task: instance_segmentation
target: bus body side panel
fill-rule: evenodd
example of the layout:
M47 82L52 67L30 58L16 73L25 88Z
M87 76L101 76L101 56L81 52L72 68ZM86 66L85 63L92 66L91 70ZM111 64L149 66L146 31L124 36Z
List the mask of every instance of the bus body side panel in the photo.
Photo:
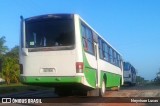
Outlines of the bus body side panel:
M131 70L127 70L129 71L124 71L124 83L127 84L128 83L132 83L132 77L131 79L132 74L131 76Z
M92 88L95 88L96 86L96 73L97 69L96 65L97 65L95 58L96 57L94 57L89 54L84 52L83 54L84 58L83 56L84 60L84 65L85 63L84 68L84 73L88 83L90 84Z
M84 82L83 83L89 87L94 88L96 87L96 77L97 65L95 56L94 56L90 54L85 51L82 43L82 38L81 25L81 21L82 21L79 17L79 22L80 36L81 48L82 48L80 52L82 51L83 60L84 68L83 73L84 71Z
M132 73L130 69L129 71L124 71L124 83L127 84L136 84L136 73Z
M94 88L96 87L96 78L97 78L96 76L97 72L95 71L99 71L98 78L98 87L101 88L101 85L104 75L108 76L107 77L106 81L107 83L107 87L116 86L120 86L122 83L123 77L122 79L123 75L122 69L107 62L100 59L99 58L99 53L96 54L98 54L98 58L97 59L98 59L97 61L95 57L96 56L92 55L84 50L84 47L83 50L83 57L85 68L84 66L84 71L85 77L88 83ZM89 25L82 20L87 26ZM82 34L81 35L82 37ZM83 48L83 45L82 46Z
M103 60L99 60L99 66L98 67L100 68L101 72L101 79L100 77L102 83L102 80L106 78L106 87L110 87L119 86L121 85L121 81L120 83L122 76L122 72L121 68L120 68L109 63Z
M106 74L106 87L114 87L122 85L121 84L121 80L122 76L118 74L107 72L102 70L101 73L101 82Z

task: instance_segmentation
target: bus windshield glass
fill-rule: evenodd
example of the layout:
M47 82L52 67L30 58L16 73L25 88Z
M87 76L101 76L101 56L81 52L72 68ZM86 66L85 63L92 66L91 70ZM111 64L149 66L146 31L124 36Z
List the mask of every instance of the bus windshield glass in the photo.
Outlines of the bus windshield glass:
M45 19L30 20L26 21L25 25L26 31L26 48L30 48L34 49L38 48L40 50L41 47L41 50L46 50L42 48L54 48L65 49L71 47L73 48L75 41L74 27L74 23L73 19L63 19L47 18L43 18ZM55 49L51 49L49 50L53 50Z
M128 63L124 63L124 71L129 71L130 69L130 64Z

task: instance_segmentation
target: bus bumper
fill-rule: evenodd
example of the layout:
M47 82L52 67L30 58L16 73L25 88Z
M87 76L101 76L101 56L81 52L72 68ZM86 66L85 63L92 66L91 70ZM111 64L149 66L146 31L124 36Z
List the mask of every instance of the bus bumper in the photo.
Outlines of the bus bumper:
M73 83L81 83L82 77L80 76L64 76L62 77L58 76L60 77L50 76L21 76L20 79L22 83L27 84L55 84L53 83L58 84Z

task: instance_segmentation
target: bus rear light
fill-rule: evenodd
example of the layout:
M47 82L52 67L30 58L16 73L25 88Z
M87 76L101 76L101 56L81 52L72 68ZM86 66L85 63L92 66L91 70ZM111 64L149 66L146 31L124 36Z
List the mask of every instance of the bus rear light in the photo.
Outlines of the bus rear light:
M76 62L76 73L83 73L83 62Z

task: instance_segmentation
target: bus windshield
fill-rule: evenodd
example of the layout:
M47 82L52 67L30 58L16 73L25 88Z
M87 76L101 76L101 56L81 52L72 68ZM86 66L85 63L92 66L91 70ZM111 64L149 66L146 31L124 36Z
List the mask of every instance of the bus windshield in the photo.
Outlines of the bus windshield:
M74 24L73 19L60 19L50 18L46 18L44 19L30 20L26 21L25 25L26 31L26 48L31 48L35 49L37 48L41 48L41 50L46 50L42 48L55 48L66 49L66 45L68 48L71 47L73 48L75 42L74 29ZM53 50L55 49L51 49L49 50Z
M125 63L124 61L124 71L129 71L130 69L130 64L129 63Z

